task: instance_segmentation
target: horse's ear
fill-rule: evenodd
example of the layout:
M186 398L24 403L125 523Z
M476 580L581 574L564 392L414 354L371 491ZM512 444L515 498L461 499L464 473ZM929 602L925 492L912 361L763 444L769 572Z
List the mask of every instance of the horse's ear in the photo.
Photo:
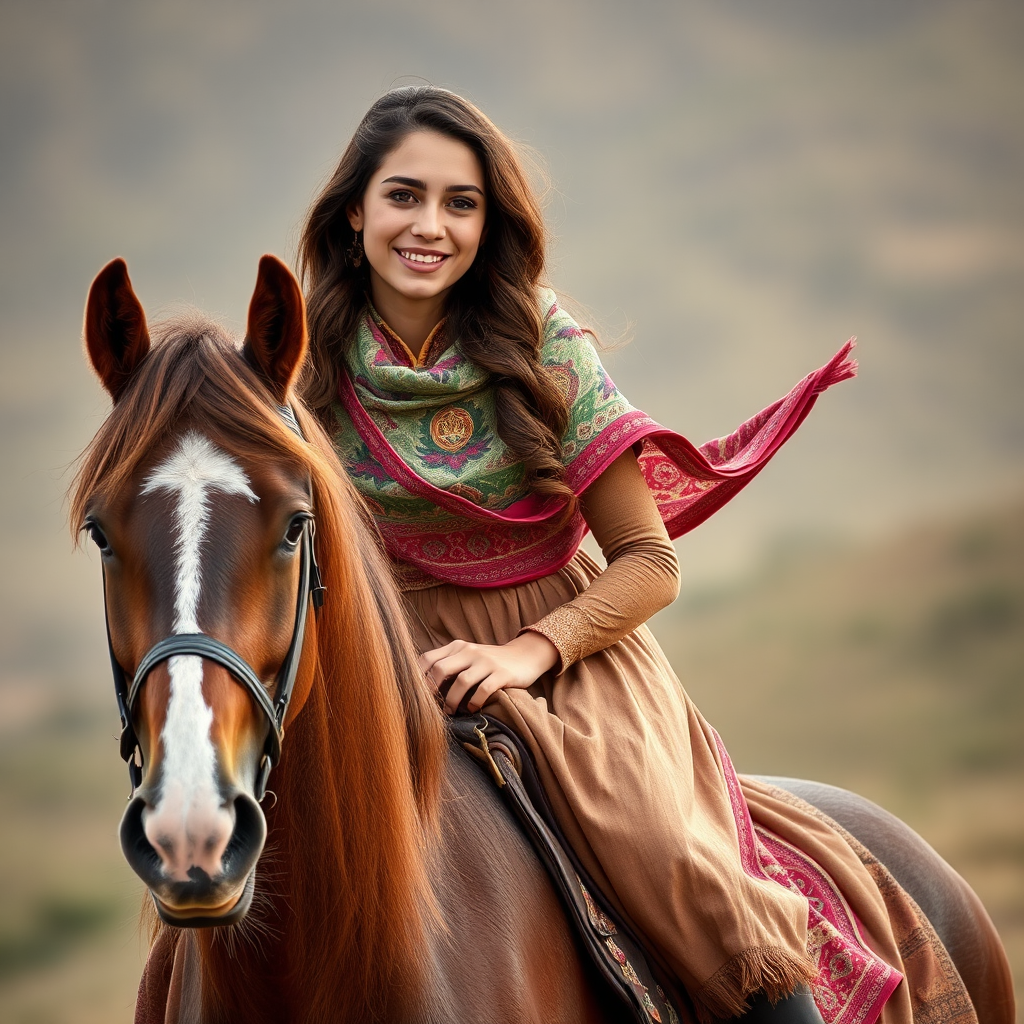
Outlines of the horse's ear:
M243 354L248 363L258 372L280 405L286 402L288 393L304 362L308 346L304 302L299 284L287 266L274 256L265 254L260 261L256 286L250 303Z
M143 308L132 288L125 261L119 257L106 265L93 281L87 301L84 326L84 339L89 360L104 386L116 403L133 374L150 350L150 338Z

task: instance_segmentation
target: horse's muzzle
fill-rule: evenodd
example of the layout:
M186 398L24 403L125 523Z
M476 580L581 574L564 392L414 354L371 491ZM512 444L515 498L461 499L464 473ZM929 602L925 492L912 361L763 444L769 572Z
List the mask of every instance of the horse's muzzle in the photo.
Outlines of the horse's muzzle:
M241 793L234 798L235 825L230 839L221 859L220 872L213 876L198 866L191 868L185 881L168 877L163 860L146 835L143 823L146 801L137 794L130 802L123 816L120 827L121 846L127 862L151 891L160 917L167 923L179 927L204 927L234 924L243 919L251 904L254 884L255 866L265 843L267 827L262 808L249 794Z

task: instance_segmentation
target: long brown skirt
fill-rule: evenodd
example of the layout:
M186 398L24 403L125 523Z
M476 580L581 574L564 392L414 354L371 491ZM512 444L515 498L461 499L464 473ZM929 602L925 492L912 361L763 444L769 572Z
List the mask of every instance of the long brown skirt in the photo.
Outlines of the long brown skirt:
M743 869L737 831L715 736L686 694L648 628L641 627L607 649L583 659L559 676L547 674L528 690L501 691L486 708L528 742L562 830L595 880L696 1000L703 1015L729 1016L741 1011L745 996L760 989L778 995L815 976L815 969L807 955L807 901L772 880L754 878ZM588 587L600 568L581 551L564 570L533 582L496 590L442 585L405 593L414 638L422 651L459 639L500 645ZM743 783L753 818L802 849L810 842L810 854L835 882L862 925L868 945L888 964L905 971L886 904L869 872L850 844L812 815L756 783ZM906 984L900 984L883 1011L883 1024L910 1024L913 1015Z

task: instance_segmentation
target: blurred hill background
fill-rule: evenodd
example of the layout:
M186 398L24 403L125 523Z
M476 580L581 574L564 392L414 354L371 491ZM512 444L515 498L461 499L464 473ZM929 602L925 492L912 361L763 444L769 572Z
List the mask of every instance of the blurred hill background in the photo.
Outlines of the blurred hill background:
M79 355L80 314L91 276L120 253L150 314L191 301L240 326L262 251L293 257L303 212L367 105L389 86L425 80L463 92L541 157L550 178L551 284L585 308L605 339L633 338L605 359L631 401L698 442L727 432L829 357L849 334L860 335L861 378L830 392L766 474L680 545L687 587L654 625L689 688L744 770L807 775L859 789L909 820L979 888L1003 931L1024 984L1024 110L1024 8L1011 0L708 0L496 4L253 0L1 0L0 10L0 437L3 582L0 602L0 1020L23 1022L128 1020L140 963L134 917L139 891L120 858L114 831L128 785L115 751L96 559L70 551L62 502L67 467L98 425L107 405Z

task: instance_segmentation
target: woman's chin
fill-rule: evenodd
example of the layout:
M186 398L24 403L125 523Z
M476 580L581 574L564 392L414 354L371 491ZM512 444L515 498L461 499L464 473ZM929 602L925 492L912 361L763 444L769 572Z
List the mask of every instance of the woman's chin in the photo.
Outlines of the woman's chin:
M395 266L389 266L386 274L373 273L372 280L374 297L379 296L381 289L407 301L425 301L436 300L445 295L464 273L457 265L443 265L436 270L425 272L407 268L402 262Z

